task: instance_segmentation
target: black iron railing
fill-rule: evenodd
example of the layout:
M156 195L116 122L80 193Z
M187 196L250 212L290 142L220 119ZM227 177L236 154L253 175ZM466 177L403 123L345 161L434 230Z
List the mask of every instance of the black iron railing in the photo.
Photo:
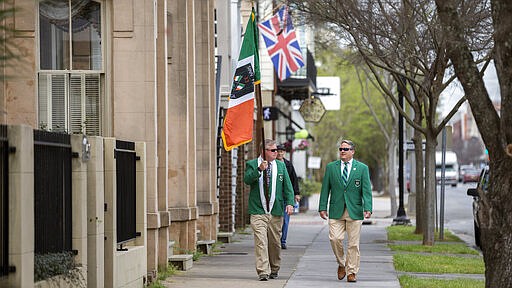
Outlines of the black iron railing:
M72 203L71 166L72 154L70 140L70 135L66 134L35 130L34 135L34 194L35 241L35 253L45 254L46 253L55 253L67 251L71 251L72 247Z
M117 243L122 244L135 238L141 234L136 232L136 162L137 158L135 150L135 143L131 142L117 140L115 154L117 171L116 173L117 189L116 193L117 199L116 201L117 205Z
M9 271L8 252L8 243L9 239L8 235L9 231L9 224L8 213L9 209L8 204L8 191L9 193L8 184L8 155L9 151L7 135L7 127L3 125L0 125L0 276L7 275Z

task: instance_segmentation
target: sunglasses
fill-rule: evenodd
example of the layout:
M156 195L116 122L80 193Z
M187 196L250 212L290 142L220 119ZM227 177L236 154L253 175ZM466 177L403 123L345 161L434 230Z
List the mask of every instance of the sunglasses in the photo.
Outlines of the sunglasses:
M277 152L277 149L266 149L267 151L276 152Z
M340 152L343 151L349 151L353 149L351 148L341 148L340 146L339 150Z

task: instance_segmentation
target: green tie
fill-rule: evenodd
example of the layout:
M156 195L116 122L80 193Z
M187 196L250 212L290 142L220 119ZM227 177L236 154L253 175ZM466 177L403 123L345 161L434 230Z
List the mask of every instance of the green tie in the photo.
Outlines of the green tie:
M342 177L343 183L346 187L347 186L348 180L348 166L349 162L344 162L344 168L342 173Z

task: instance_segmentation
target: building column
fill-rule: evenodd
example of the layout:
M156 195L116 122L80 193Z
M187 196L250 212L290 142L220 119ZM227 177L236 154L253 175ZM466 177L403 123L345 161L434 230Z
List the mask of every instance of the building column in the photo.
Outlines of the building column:
M170 26L172 30L168 31L168 38L169 64L168 68L169 114L169 167L168 171L169 187L169 209L171 217L170 239L175 241L176 252L181 253L185 251L194 251L197 238L196 233L196 222L198 217L196 187L196 157L195 153L196 139L196 38L195 16L197 12L195 8L196 0L167 0L170 17Z
M167 40L168 23L167 0L157 0L156 16L157 20L156 60L157 80L156 90L157 96L157 133L159 141L157 141L157 203L159 221L158 234L154 235L158 240L158 246L154 248L158 251L157 263L159 268L166 268L168 264L169 252L168 254L170 217L168 209L168 179L167 175L168 167L168 124L168 102L167 71L168 67L167 62L168 57Z
M196 104L196 111L197 119L196 123L197 139L197 144L195 149L197 168L197 199L199 215L198 223L199 239L204 240L216 240L217 220L218 207L216 199L216 189L215 185L216 177L216 144L215 140L216 130L215 103L215 95L214 30L214 1L210 0L197 2L195 23L197 30L195 39L196 47Z

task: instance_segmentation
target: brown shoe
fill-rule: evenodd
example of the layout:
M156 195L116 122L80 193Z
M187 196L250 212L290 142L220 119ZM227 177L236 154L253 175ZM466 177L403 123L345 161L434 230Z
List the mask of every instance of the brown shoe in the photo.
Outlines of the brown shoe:
M345 267L339 266L337 272L337 276L339 280L342 280L346 275Z
M356 275L354 274L349 274L347 277L347 282L357 282Z

